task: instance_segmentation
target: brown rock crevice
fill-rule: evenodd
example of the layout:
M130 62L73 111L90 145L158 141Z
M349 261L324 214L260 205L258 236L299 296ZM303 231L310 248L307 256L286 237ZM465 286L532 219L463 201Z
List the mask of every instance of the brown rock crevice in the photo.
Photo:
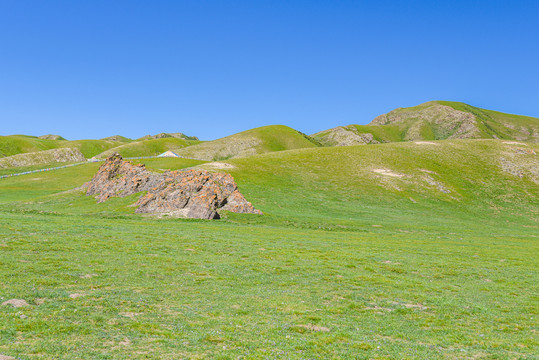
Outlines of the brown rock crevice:
M114 154L106 160L94 177L87 185L87 196L96 196L97 202L102 202L112 197L124 197L143 191L147 191L135 204L137 213L164 214L181 217L208 219L219 219L218 209L239 213L263 214L252 206L239 191L233 178L230 174L222 173L212 173L205 170L169 171L162 174L153 173L147 170L144 165L136 165L123 160L119 154Z

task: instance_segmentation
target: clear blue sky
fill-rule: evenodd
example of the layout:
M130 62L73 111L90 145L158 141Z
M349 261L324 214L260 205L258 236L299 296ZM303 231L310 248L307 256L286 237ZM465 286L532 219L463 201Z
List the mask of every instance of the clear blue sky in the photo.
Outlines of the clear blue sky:
M412 106L430 100L462 101L479 107L539 117L539 1L458 1L342 1L336 0L272 1L180 1L110 1L0 0L0 134L60 134L69 139L102 137L118 134L134 138L161 132L182 132L205 139L213 139L258 126L283 123L308 134L340 125L369 123L375 116L398 107Z

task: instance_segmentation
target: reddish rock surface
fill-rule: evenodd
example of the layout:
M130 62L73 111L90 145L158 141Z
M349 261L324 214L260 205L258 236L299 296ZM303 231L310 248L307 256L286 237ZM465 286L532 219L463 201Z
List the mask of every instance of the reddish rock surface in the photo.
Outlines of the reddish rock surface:
M136 165L123 160L120 155L114 154L106 160L94 177L87 185L87 195L94 195L100 203L111 197L124 197L143 191L148 192L135 203L137 213L167 214L176 216L205 219L219 219L218 210L226 210L238 213L245 213L262 214L247 201L239 191L233 178L230 174L220 173L212 173L205 170L169 171L162 174L153 173L147 170L144 165Z

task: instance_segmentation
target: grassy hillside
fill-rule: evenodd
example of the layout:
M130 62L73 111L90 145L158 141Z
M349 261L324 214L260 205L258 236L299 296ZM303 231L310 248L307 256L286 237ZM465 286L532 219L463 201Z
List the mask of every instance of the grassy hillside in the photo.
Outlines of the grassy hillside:
M72 140L74 141L60 140L41 139L32 136L18 135L0 136L0 157L59 148L75 148L81 151L86 158L91 158L95 156L102 158L115 151L117 151L125 157L150 156L157 155L168 150L176 151L184 147L199 143L199 141L170 137L140 141L133 141L124 137L116 136L99 140Z
M137 141L121 145L110 149L97 155L96 158L105 158L111 155L112 153L117 152L124 157L134 157L155 156L167 151L170 150L177 153L180 149L200 143L200 141L188 140L172 137L164 137L166 138L153 139Z
M308 149L268 154L242 159L233 159L226 162L236 167L230 170L251 201L263 211L283 219L303 221L307 218L331 218L333 223L339 219L346 223L348 218L352 224L367 218L373 222L376 217L387 221L395 215L402 216L409 211L414 215L417 211L428 213L435 211L440 213L440 218L455 213L467 216L473 211L486 212L493 218L500 215L506 207L522 209L512 215L537 216L539 209L539 144L515 143L496 140L453 140L428 143L402 143L347 147ZM288 206L294 198L294 206Z
M349 125L347 126L342 126L322 131L315 134L311 135L314 139L324 146L342 146L359 145L392 142L399 142L403 141L402 132L397 126L389 125L380 126L362 125Z
M242 132L216 140L202 143L179 151L178 154L182 156L196 158L206 160L220 160L237 157L243 157L263 153L302 148L309 148L316 147L317 143L305 135L289 127L280 125L273 125L253 129Z
M35 152L45 150L49 150L57 147L58 141L54 140L44 139L39 139L33 136L19 135L13 135L9 136L0 136L0 156L10 156L22 153L31 152Z
M373 141L365 141L365 134L369 134L370 138L377 142L388 142L469 138L500 139L539 142L539 118L508 114L479 108L459 102L437 101L432 101L417 106L406 108L400 108L379 116L368 125L352 125L326 130L313 135L318 141L327 146L373 143Z
M120 135L116 135L108 137L101 139L102 140L115 141L117 142L126 143L134 141L134 140L131 139Z
M85 162L86 159L82 153L76 148L61 148L59 149L53 149L30 153L24 153L6 157L0 158L0 168L11 168L43 164L52 163L74 163Z
M513 139L523 141L528 141L539 142L539 118L533 117L510 114L484 109L458 102L438 101L437 103L447 106L459 111L468 112L474 115L477 121L482 137L487 138L495 137L501 139Z
M132 204L137 196L100 202L73 189L91 178L100 164L91 163L72 168L0 180L0 298L25 300L31 305L22 308L0 307L0 354L26 359L49 357L81 359L159 358L282 358L453 359L534 358L538 344L536 335L538 262L539 199L538 144L504 142L500 140L453 140L418 144L412 142L349 147L297 149L226 160L244 196L266 215L227 214L223 220L161 219L133 214ZM152 168L193 166L189 159L154 159L145 161Z
M0 155L1 157L53 149L60 148L75 148L81 151L85 157L90 158L111 148L118 146L122 142L107 140L75 140L73 141L61 140L41 139L33 136L17 135L13 135L9 136L0 136Z
M75 140L71 141L66 141L58 143L57 147L62 148L68 147L71 148L76 148L80 150L87 159L91 158L107 150L118 146L119 142L118 141L100 140Z

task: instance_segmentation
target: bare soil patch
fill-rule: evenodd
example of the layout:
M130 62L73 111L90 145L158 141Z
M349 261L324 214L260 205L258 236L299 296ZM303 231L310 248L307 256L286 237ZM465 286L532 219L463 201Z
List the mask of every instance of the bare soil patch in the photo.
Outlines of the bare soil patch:
M296 325L296 327L304 328L311 331L320 332L329 332L330 330L330 329L326 327L310 324L304 325L306 324L302 324L300 325Z
M424 141L415 141L415 144L424 145L438 145L438 144L434 142Z
M222 162L210 162L212 163L208 163L201 165L204 167L209 167L219 169L231 169L235 168L235 166L231 164Z
M10 299L10 300L3 302L2 305L5 306L10 305L16 308L21 307L29 306L29 305L25 300L21 299Z
M378 174L394 177L403 177L406 175L393 172L392 170L384 169L373 169L372 171Z
M503 141L504 144L513 145L519 145L528 146L528 144L520 142L514 141Z

